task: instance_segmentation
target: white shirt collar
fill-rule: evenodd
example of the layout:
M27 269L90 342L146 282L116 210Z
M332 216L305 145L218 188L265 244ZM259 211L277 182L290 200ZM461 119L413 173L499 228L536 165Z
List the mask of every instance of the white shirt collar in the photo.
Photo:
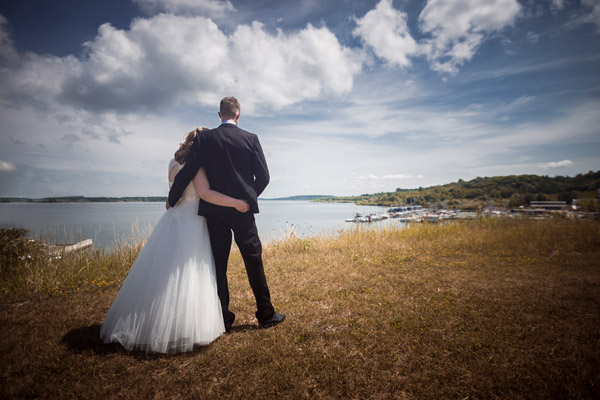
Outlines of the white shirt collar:
M221 125L226 124L232 124L237 125L235 121L230 119L230 120L223 121Z

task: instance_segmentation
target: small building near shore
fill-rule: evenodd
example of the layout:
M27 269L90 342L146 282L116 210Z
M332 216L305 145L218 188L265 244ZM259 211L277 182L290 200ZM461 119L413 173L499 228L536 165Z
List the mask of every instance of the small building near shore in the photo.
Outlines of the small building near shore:
M567 202L565 201L531 201L530 203L530 207L534 209L540 209L550 211L555 211L566 210L567 208Z

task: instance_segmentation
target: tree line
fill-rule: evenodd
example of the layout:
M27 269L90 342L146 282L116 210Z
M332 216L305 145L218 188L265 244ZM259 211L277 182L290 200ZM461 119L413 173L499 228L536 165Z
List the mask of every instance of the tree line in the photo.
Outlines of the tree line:
M528 205L533 201L565 201L571 205L574 199L578 199L580 207L594 211L598 210L597 196L600 185L600 171L590 171L585 174L579 174L573 177L563 176L516 175L489 177L478 177L469 181L460 179L456 182L424 188L408 189L397 188L395 192L385 192L355 196L336 197L318 200L332 202L352 202L361 205L395 206L405 204L420 204L425 207L444 208L478 209L492 205L496 207L514 208Z

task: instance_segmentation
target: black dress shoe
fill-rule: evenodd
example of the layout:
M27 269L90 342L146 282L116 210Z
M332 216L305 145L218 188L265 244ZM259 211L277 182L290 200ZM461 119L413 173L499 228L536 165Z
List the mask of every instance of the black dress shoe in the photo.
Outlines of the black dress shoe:
M272 317L268 320L259 323L260 327L263 328L269 328L282 322L285 318L285 314L279 313L274 313Z

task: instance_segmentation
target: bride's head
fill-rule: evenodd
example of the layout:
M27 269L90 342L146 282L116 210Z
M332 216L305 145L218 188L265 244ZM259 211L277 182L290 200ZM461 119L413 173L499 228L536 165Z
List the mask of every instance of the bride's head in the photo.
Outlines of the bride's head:
M208 129L205 127L200 127L195 130L188 132L181 143L179 149L175 152L174 157L175 161L176 161L180 164L184 164L186 161L190 150L193 144L195 138L199 131Z

